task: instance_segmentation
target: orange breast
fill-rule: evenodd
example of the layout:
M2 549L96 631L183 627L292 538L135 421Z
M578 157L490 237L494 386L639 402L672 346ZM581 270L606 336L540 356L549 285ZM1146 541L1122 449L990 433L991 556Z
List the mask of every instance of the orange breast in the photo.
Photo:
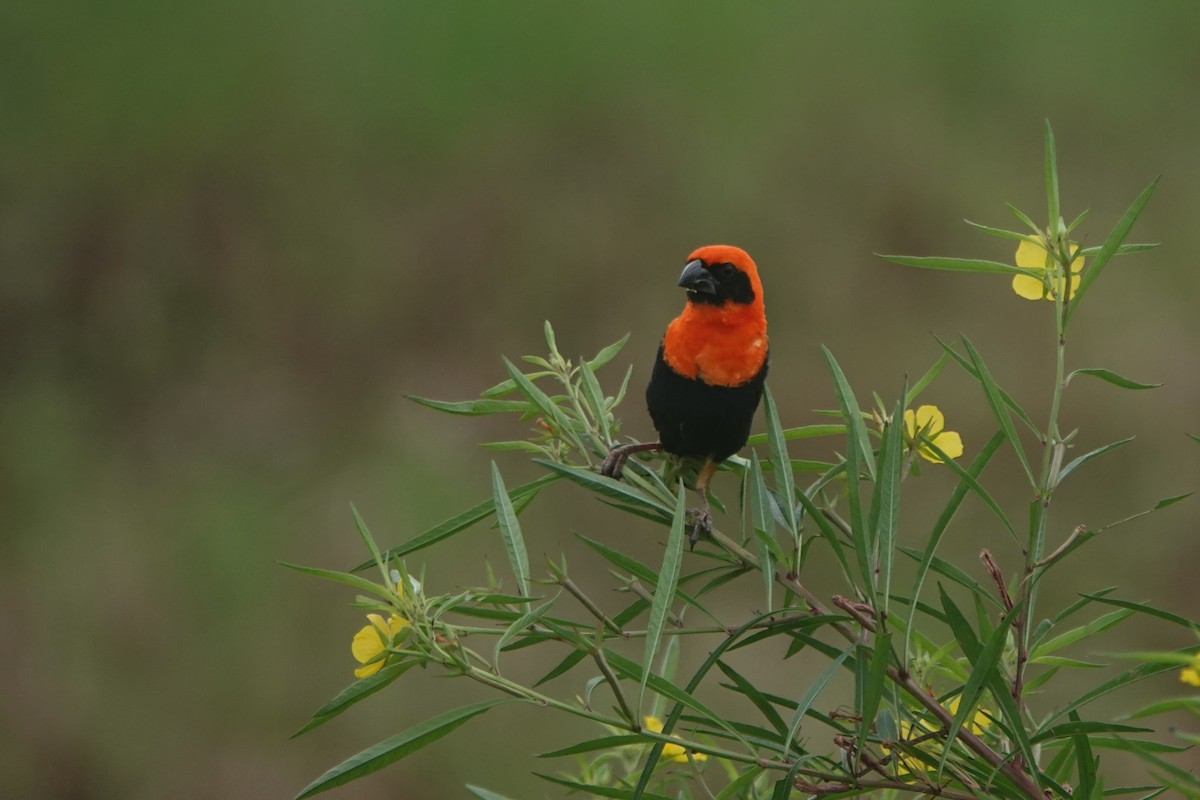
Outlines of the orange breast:
M737 386L753 378L762 367L767 354L768 344L766 320L760 294L756 301L748 304L727 303L717 306L688 302L683 312L671 322L664 337L664 357L670 367L678 373L690 378L697 378L710 385Z

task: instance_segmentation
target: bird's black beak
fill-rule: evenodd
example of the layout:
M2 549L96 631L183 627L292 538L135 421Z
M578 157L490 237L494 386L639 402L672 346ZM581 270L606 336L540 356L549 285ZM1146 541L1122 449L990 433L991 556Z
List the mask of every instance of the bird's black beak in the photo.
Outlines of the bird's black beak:
M689 293L694 292L708 294L716 294L717 287L715 279L705 267L703 261L695 259L686 264L678 282L679 286L687 289Z

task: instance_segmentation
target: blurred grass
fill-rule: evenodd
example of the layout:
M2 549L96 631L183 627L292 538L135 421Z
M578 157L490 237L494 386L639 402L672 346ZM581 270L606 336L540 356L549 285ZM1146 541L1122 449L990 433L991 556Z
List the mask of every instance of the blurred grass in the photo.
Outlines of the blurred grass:
M1117 263L1078 317L1072 359L1168 385L1136 396L1099 385L1068 393L1066 420L1082 427L1081 448L1139 433L1124 461L1099 461L1062 493L1058 525L1099 524L1196 485L1197 450L1183 438L1200 396L1195 363L1200 150L1195 4L960 4L628 5L202 4L9 3L0 8L0 488L5 535L0 540L0 771L13 798L249 797L287 795L343 756L438 709L443 685L417 675L386 702L294 743L285 737L352 676L348 640L360 623L343 593L284 572L276 559L337 566L360 559L346 504L355 500L382 542L405 538L487 496L486 461L472 443L519 430L440 418L400 400L403 393L465 398L502 377L498 356L538 350L542 319L552 318L565 351L589 352L629 331L637 387L678 297L673 272L692 246L721 239L745 245L759 259L770 296L774 390L786 425L813 421L809 410L834 404L816 344L831 346L859 392L893 390L937 357L928 333L968 332L1014 395L1043 415L1052 325L1044 307L1015 299L1002 278L932 275L882 265L871 252L969 254L1008 260L1007 244L969 232L959 218L1003 224L1005 200L1039 212L1041 119L1054 120L1068 213L1090 204L1092 245L1154 174L1166 178L1134 235L1166 246ZM521 796L542 792L509 763L555 743L536 711L504 712L345 795L379 798L415 784L427 796L459 796L467 779ZM1094 544L1086 570L1062 575L1062 597L1111 583L1194 616L1195 512L1185 506ZM972 449L992 432L976 390L949 371L930 393ZM556 554L580 519L565 491L525 526L537 548ZM477 547L431 553L431 579L448 587L482 580ZM950 546L971 559L987 516L966 515ZM1178 646L1150 626L1115 647ZM649 432L637 396L626 408L626 433ZM467 540L499 551L482 529ZM1015 482L996 495L1025 502Z

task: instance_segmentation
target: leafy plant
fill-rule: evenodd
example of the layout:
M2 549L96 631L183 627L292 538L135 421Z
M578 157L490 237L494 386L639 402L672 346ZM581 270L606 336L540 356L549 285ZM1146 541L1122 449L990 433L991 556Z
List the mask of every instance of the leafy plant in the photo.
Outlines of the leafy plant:
M969 337L940 344L944 354L911 386L865 410L834 356L824 351L838 403L836 423L785 428L769 390L764 398L766 432L752 438L749 456L724 463L740 484L732 512L691 555L683 548L689 466L669 459L631 460L620 482L596 472L622 428L615 412L628 390L630 371L610 395L597 373L618 356L628 337L577 363L564 357L547 322L547 357L524 356L530 372L505 359L508 378L467 402L414 401L453 414L516 413L533 428L528 437L486 446L527 454L546 474L511 489L493 462L491 498L407 541L381 551L355 514L371 559L353 572L301 569L354 587L372 622L355 637L361 677L315 714L303 733L377 693L416 664L493 687L499 699L446 712L378 743L329 770L297 795L309 797L403 758L509 698L586 720L593 733L542 756L574 759L573 771L541 776L553 785L603 798L780 798L920 795L953 798L1098 798L1111 794L1155 797L1167 789L1200 795L1200 780L1167 759L1179 747L1155 740L1143 726L1085 716L1092 701L1156 674L1195 663L1194 647L1155 656L1091 685L1086 676L1099 663L1075 655L1091 637L1141 615L1196 629L1189 619L1099 590L1053 610L1039 596L1044 579L1099 534L1143 514L1095 528L1052 525L1052 499L1088 463L1130 443L1126 438L1069 458L1076 434L1062 422L1062 397L1082 376L1131 391L1154 387L1101 368L1068 369L1067 334L1081 303L1114 257L1151 248L1125 241L1157 183L1142 191L1099 248L1080 248L1070 237L1087 213L1063 222L1053 132L1046 124L1044 175L1049 221L1042 227L1011 205L1019 232L970 222L982 232L1018 242L1016 261L887 255L886 260L913 267L1010 275L1019 296L1053 303L1055 371L1044 421L1018 404ZM618 542L579 535L596 559L606 563L629 601L609 611L574 582L565 560L549 563L540 577L530 563L519 514L550 483L565 483L667 533L661 564L647 564L622 551ZM511 591L493 577L479 588L442 595L407 575L404 559L494 516L512 572ZM937 551L966 498L977 498L1020 545L1025 560L1011 576L985 548L980 567L944 561ZM970 457L936 405L913 405L948 364L974 378L997 429ZM785 659L804 652L825 666L787 697L768 693L736 669L728 655L747 648L774 654L773 643L785 644ZM952 471L958 480L931 528L918 530L904 520L902 498L923 463ZM1033 495L1027 508L1006 509L986 487L985 472L1003 448L1014 453ZM724 585L757 577L762 592L758 610L731 622L715 611L708 599ZM1145 760L1155 784L1132 788L1106 787L1101 755L1113 750ZM503 654L526 647L544 652L545 673L531 685L506 676ZM789 441L832 438L828 461L798 461L789 455ZM804 579L813 569L841 575L843 593L820 597ZM707 656L690 674L679 670L679 651L698 638ZM714 709L714 698L724 693L745 699L747 713L734 717ZM1051 681L1063 684L1073 699L1049 706L1038 695ZM834 678L849 675L853 691L833 698ZM1142 514L1156 513L1189 495L1162 498ZM641 642L641 657L626 656L626 641ZM546 687L556 677L572 689L557 694ZM495 791L470 786L477 798L501 798ZM355 574L374 565L378 584Z

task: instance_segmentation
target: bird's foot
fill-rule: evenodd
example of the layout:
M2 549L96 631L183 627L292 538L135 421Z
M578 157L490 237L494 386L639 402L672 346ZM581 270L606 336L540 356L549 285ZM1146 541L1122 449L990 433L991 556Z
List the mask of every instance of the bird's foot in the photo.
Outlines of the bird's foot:
M624 464L631 452L625 447L614 447L607 455L601 465L600 472L604 476L619 480L622 476Z
M693 550L700 539L710 537L712 530L712 514L708 505L688 509L687 524L691 526L688 539L689 549Z
M656 442L648 443L635 443L614 447L607 455L601 465L600 471L602 475L616 479L621 478L624 465L630 456L636 452L661 450L661 443Z

